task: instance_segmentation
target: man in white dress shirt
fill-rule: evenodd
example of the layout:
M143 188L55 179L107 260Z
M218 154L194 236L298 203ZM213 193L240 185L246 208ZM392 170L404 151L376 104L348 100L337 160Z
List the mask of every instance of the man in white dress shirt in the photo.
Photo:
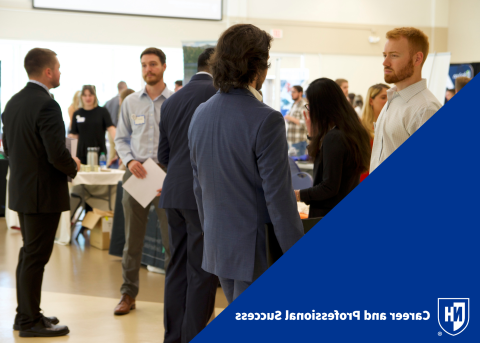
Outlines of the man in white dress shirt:
M370 172L372 172L414 133L431 117L440 109L441 105L434 95L428 90L426 80L421 77L422 68L428 54L429 48L428 37L421 31L415 28L409 27L405 28L399 28L389 31L386 36L387 40L384 51L384 81L396 85L386 92L388 100L378 118L375 127L375 136L371 159Z

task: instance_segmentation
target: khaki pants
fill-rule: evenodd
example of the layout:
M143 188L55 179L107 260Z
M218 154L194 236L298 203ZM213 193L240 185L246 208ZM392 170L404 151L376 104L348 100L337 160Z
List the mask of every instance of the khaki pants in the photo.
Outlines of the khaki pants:
M125 220L125 244L123 252L122 265L124 282L121 288L121 294L127 294L133 298L137 297L139 289L139 271L141 264L142 253L147 224L150 205L145 208L136 201L129 193L124 190L122 203L123 205ZM170 258L168 227L168 223L165 210L158 208L159 200L158 196L151 202L154 204L156 213L160 222L161 239L165 249L165 270L167 269ZM123 180L124 183L133 174L127 168Z

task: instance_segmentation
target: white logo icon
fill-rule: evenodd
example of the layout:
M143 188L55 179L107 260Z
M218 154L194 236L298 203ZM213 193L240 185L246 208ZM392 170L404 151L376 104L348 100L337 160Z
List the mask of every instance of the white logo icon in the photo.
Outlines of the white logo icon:
M469 321L470 307L470 302L469 298L438 298L438 321L441 328L448 334L452 336L455 336L463 332L468 325Z

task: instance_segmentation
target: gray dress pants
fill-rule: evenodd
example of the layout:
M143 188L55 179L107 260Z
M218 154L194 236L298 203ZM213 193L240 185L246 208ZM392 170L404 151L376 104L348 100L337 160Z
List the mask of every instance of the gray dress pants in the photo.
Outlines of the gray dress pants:
M142 253L147 224L150 205L145 208L136 201L129 193L124 190L122 203L125 217L125 244L123 252L122 265L124 282L121 288L121 294L127 294L133 298L137 297L139 290L139 272L141 264ZM160 222L161 239L165 249L165 271L167 269L170 258L168 227L167 217L164 209L158 208L159 200L157 196L152 202L155 207L156 213ZM124 183L133 174L127 168L123 180Z

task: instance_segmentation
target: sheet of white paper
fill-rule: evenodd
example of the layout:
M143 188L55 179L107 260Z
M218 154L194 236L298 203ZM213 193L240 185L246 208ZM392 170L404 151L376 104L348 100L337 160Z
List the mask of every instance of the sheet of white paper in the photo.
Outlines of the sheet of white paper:
M145 208L148 206L155 197L157 193L157 190L162 188L166 173L150 158L142 164L143 165L147 173L146 179L139 179L133 175L123 184L123 188L140 204Z
M70 151L72 158L77 156L77 153L78 139L75 139L66 137L66 146L69 151Z

